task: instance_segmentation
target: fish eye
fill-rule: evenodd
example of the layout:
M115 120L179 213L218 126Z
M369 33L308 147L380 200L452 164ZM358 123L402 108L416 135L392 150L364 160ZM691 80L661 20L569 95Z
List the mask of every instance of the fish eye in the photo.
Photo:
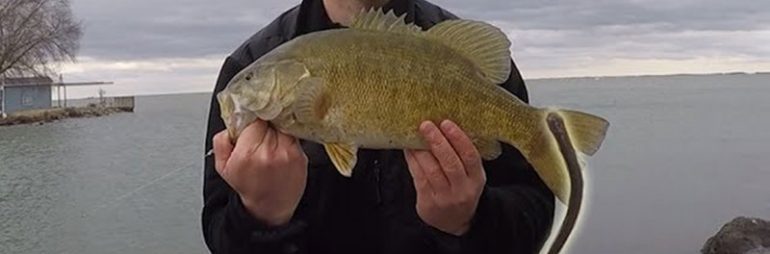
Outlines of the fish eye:
M247 75L245 78L245 80L250 81L251 79L251 75Z

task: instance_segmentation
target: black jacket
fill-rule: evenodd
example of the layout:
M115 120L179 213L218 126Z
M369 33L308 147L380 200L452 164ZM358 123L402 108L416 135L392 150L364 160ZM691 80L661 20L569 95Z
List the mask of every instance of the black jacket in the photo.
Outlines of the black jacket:
M289 224L279 228L267 228L248 215L236 194L215 170L212 156L205 158L202 226L205 242L213 253L507 253L534 253L539 250L550 231L554 205L553 196L516 149L504 144L504 153L497 160L484 162L488 180L470 230L465 236L457 237L443 233L423 223L415 212L415 191L401 151L391 150L360 150L357 165L351 178L345 178L337 172L320 145L303 141L303 147L310 161L307 186L299 207ZM301 5L289 10L248 40L225 60L213 94L221 91L235 74L268 51L297 36L311 32L335 27L327 17L320 0L305 0ZM407 20L426 29L443 20L457 18L448 12L423 0L392 0L385 9L394 9L397 14L407 13ZM212 136L225 128L220 116L220 108L212 96L205 151L212 150ZM521 76L515 67L503 87L527 102L527 93Z

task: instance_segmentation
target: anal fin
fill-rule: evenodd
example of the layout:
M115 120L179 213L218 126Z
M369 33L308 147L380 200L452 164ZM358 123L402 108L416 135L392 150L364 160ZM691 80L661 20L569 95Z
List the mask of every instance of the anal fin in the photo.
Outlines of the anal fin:
M481 156L485 160L493 160L499 157L502 153L502 148L500 142L496 140L492 139L478 139L474 141L474 142Z
M357 161L357 153L358 147L349 144L333 143L325 144L324 145L327 153L332 162L340 173L344 176L348 177L352 176L352 172L355 165Z

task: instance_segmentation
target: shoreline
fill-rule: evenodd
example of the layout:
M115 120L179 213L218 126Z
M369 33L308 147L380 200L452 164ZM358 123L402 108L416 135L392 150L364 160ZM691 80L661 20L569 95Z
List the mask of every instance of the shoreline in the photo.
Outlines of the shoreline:
M133 107L70 107L68 108L55 108L49 109L29 110L12 113L5 118L0 118L0 127L5 126L10 126L30 124L39 124L48 123L60 120L72 118L84 118L105 116L117 113L128 113L133 112Z

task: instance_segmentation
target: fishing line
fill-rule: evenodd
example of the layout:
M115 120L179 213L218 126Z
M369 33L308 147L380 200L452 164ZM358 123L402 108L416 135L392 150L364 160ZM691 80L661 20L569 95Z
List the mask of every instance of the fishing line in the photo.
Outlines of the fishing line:
M111 202L106 205L99 206L98 209L107 208L111 208L117 205L122 201L127 198L139 192L148 187L152 186L173 175L185 169L193 167L198 162L194 162L184 166L176 169L172 171L141 186L140 186L129 192L116 198Z

